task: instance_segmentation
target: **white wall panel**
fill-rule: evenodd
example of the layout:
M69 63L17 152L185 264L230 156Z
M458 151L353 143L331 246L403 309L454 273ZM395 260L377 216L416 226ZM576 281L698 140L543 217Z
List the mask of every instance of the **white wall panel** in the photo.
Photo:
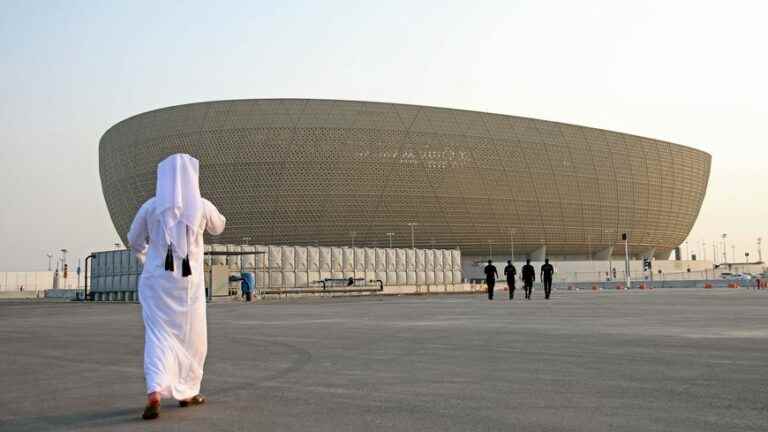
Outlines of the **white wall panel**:
M365 261L366 257L365 248L357 248L353 251L355 251L355 271L360 272L364 272L366 269L366 263Z
M294 246L281 246L282 262L282 267L283 271L289 271L291 272L295 270L294 253Z
M342 271L346 272L350 272L355 270L355 258L354 249L346 247L342 249L343 257Z
M319 272L320 268L319 249L318 247L307 247L307 258L308 270L314 272Z
M331 272L341 272L343 269L343 252L342 248L332 247L331 250Z
M327 247L320 247L319 250L319 266L320 264L319 270L323 272L331 272L331 260L332 262L331 253L331 248Z
M308 264L307 255L308 247L294 247L294 256L295 272L306 272L308 269Z

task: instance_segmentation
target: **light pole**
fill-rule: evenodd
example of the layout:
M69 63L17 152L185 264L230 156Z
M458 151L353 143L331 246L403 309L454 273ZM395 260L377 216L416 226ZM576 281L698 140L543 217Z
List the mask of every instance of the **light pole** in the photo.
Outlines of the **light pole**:
M706 260L706 242L702 241L701 244L702 254L702 258L705 262Z
M48 271L52 271L52 260L53 254L49 252L45 255L48 257Z
M762 239L763 238L759 237L757 239L757 245L758 261L761 262L762 262L762 250L761 245Z
M491 240L488 240L489 254L489 260L492 260L492 255L493 257L492 250L492 244Z
M388 236L389 242L389 247L391 250L392 246L392 237L396 234L393 232L386 232L388 233L384 233Z
M713 241L712 243L713 251L713 264L716 265L718 264L718 258L717 241Z
M735 262L735 244L733 244L731 245L732 251L732 262Z
M685 250L685 260L690 260L690 255L689 250L688 241L686 241L684 242Z
M745 252L745 263L749 264L749 254L750 256L749 252Z
M623 233L622 235L625 245L625 273L626 285L625 289L631 289L630 266L629 260L628 239L628 233Z
M513 264L515 262L514 257L514 248L513 235L515 231L514 229L510 229L509 234L510 232L510 246L511 260Z
M723 263L727 263L728 259L727 258L727 243L726 245L727 234L725 233L724 232L721 236L723 240Z
M411 243L412 249L415 249L414 231L414 227L419 224L413 222L409 222L408 225L410 226L411 232Z

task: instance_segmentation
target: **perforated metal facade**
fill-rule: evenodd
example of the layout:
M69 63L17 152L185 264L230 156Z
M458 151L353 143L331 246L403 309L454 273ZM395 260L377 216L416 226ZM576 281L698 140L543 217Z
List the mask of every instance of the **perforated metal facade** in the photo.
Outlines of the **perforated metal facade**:
M389 246L389 231L393 247L411 247L410 223L415 221L414 241L417 248L460 248L465 255L486 255L490 244L496 252L508 251L512 230L516 253L525 254L545 245L551 255L583 256L618 243L622 232L629 232L632 249L666 254L685 239L697 216L708 184L711 156L705 152L672 143L598 129L512 116L402 104L324 100L281 99L221 101L175 106L140 114L116 124L105 133L100 142L100 172L106 203L118 233L124 238L138 206L154 194L156 164L171 153L186 152L201 160L201 191L228 217L227 230L213 241L238 244L245 237L262 244Z

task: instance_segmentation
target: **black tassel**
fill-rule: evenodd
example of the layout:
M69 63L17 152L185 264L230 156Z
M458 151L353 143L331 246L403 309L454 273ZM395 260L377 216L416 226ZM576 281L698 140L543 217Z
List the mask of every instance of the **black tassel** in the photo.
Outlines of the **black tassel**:
M165 260L165 270L173 272L174 270L174 263L172 250L172 246L169 244Z
M187 277L191 275L192 273L188 255L183 259L182 264L182 275L183 277Z

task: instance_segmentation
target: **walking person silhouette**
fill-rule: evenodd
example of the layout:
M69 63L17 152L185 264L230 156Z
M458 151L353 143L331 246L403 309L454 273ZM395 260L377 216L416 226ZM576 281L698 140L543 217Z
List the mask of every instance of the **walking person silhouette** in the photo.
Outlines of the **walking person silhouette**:
M484 270L486 277L486 282L488 290L488 299L493 300L495 281L498 276L497 268L492 264L492 260L488 260L488 264Z
M522 268L522 277L524 285L525 299L530 300L532 293L533 283L535 279L535 271L534 267L530 263L530 259L526 259L526 264Z
M510 259L506 262L508 263L504 270L504 272L507 282L509 293L509 299L512 300L514 296L515 286L515 278L517 271Z
M541 277L543 285L544 285L545 299L550 299L551 292L552 286L552 279L554 271L554 267L549 263L549 259L547 257L544 264L541 267Z

